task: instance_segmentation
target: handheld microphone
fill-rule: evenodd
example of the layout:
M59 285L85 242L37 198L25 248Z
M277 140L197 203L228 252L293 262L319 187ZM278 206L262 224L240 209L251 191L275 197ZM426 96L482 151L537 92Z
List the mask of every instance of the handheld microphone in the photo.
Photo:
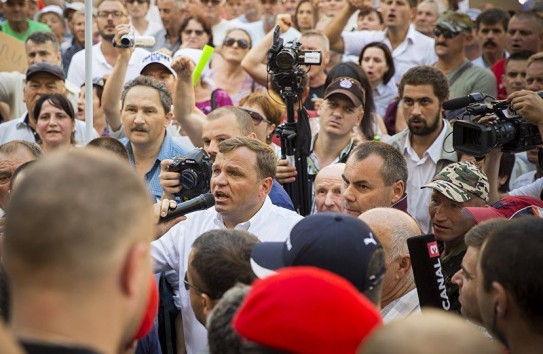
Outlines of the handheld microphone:
M433 307L445 310L450 310L451 306L447 293L440 260L440 255L436 239L433 235L423 235L410 238L407 241L416 286L421 307Z
M165 222L182 215L185 215L194 211L203 210L215 205L215 199L211 193L206 193L185 202L178 204L175 209L169 211L166 216L160 218L158 222Z

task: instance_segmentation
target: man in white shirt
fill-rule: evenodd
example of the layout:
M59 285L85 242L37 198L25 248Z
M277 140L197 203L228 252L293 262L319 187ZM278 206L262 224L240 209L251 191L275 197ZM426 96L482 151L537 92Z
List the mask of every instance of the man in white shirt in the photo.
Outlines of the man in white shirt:
M122 24L128 24L129 21L126 8L123 2L115 0L103 0L97 8L96 21L101 39L99 43L93 46L92 65L93 77L102 77L110 75L117 60L118 53L113 44L113 40L115 33L115 26ZM67 80L79 88L85 81L85 51L83 50L74 55L67 74ZM131 80L138 76L141 70L141 63L143 59L148 53L145 49L135 48L128 66L124 82Z
M367 31L341 32L348 20L358 7L353 4L355 0L350 0L332 20L324 31L331 43L331 49L345 54L358 56L365 45L375 41L382 42L388 45L391 50L395 66L395 81L399 82L402 76L409 68L419 65L433 65L437 60L434 50L434 40L418 32L410 23L415 14L417 0L385 0L380 3L386 29L385 31Z
M212 168L211 191L215 199L215 207L187 215L187 219L176 225L158 240L152 243L152 252L155 272L175 270L181 275L187 270L188 257L193 241L203 233L215 229L238 229L250 232L263 241L284 241L288 236L292 228L302 217L294 212L273 205L268 197L275 171L275 154L269 146L252 138L238 137L226 140L220 144L218 153ZM205 347L207 342L205 329L197 320L191 307L188 291L179 286L180 302L176 304L181 308L187 353L200 353Z
M431 194L429 189L421 190L421 187L429 183L435 174L448 164L457 161L457 155L452 144L452 126L442 118L443 111L441 107L442 103L448 99L448 81L445 75L436 68L428 66L420 66L408 70L403 77L399 87L399 94L402 100L403 114L409 127L393 136L387 141L399 150L406 159L408 171L407 189L409 214L413 216L420 226L423 233L430 232L430 218L428 210Z

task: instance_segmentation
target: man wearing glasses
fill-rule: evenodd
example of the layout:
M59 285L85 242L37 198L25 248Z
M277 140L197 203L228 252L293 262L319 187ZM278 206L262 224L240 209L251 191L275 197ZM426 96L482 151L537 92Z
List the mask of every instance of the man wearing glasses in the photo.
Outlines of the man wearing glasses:
M113 45L113 40L116 26L129 23L126 7L123 2L116 0L106 0L101 2L97 9L96 16L96 21L101 39L99 43L93 46L92 67L94 77L104 77L111 74L118 58L118 53L116 49ZM67 80L78 88L85 82L85 51L83 50L74 55L67 74ZM148 53L145 49L135 48L132 54L124 80L126 82L133 79L139 75L142 61Z
M473 64L465 57L465 46L474 40L472 32L473 25L469 16L461 12L447 11L439 17L433 32L435 37L435 50L438 60L435 67L441 71L447 76L449 83L449 99L466 96L471 93L480 92L495 97L497 96L496 82L493 74L488 70ZM457 112L448 112L448 116L451 118L455 117Z

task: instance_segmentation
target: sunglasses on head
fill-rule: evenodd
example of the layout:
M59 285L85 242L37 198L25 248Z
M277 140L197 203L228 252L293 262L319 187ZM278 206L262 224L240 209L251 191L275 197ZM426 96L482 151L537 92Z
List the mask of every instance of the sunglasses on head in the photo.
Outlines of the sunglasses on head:
M442 36L447 39L451 39L459 35L462 32L454 32L447 29L442 28L438 27L436 27L433 29L433 33L436 39L437 38L441 36Z
M132 4L132 3L136 3L136 2L140 4L144 4L148 1L144 0L126 0L126 2Z
M223 43L224 46L229 47L231 47L235 44L233 43L237 43L237 46L242 49L246 49L249 48L249 44L248 40L244 39L241 39L227 38Z
M184 34L188 36L193 34L193 33L197 36L201 36L205 33L204 32L203 30L195 30L187 29L183 31L183 35Z
M271 126L272 122L263 117L260 113L257 112L246 108L241 108L250 115L253 121L253 123L256 127L257 126L263 121Z

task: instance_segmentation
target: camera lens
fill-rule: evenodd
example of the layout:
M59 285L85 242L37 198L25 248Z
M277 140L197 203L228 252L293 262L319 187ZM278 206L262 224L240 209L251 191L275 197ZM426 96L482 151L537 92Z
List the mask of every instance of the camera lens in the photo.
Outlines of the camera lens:
M196 187L198 182L198 175L191 169L186 169L188 170L184 170L181 174L181 181L182 189L187 190L188 190L192 189Z
M294 54L289 50L284 50L277 54L275 61L276 59L276 65L280 68L284 70L293 68L296 63L296 58Z

